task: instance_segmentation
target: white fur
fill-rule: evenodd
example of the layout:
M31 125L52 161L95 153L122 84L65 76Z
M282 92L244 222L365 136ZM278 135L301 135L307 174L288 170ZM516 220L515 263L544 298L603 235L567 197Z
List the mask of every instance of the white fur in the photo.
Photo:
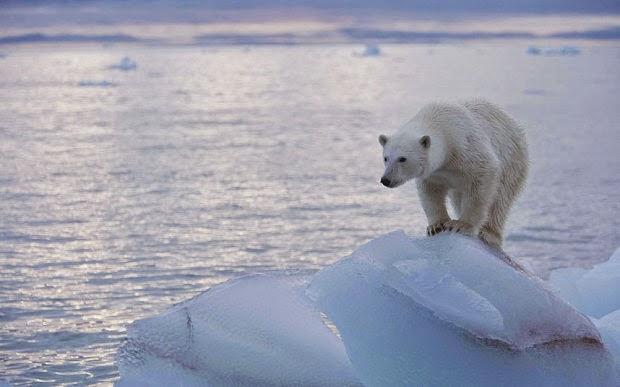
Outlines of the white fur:
M416 116L391 136L380 135L386 167L382 182L393 189L411 179L416 179L418 191L429 225L428 231L429 235L442 231L456 231L479 236L489 244L497 247L501 246L505 221L510 207L525 183L528 167L528 156L525 135L517 123L499 108L484 100L473 100L458 104L435 103L424 106ZM446 197L450 197L457 219L451 221L446 208ZM419 141L425 136L430 137L430 146L426 147Z

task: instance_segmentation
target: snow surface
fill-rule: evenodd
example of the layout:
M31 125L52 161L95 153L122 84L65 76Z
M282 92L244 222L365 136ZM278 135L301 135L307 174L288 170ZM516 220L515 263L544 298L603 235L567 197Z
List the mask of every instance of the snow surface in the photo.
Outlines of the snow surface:
M612 312L594 323L546 288L545 284L506 257L490 250L478 241L452 234L441 234L431 238L413 239L398 231L372 240L349 256L309 277L258 275L243 277L220 285L155 317L137 321L128 329L128 338L119 351L118 362L122 385L166 385L181 382L186 385L283 385L298 384L329 385L546 385L552 386L589 385L613 386L619 384L620 311ZM613 298L618 293L607 293L600 297Z

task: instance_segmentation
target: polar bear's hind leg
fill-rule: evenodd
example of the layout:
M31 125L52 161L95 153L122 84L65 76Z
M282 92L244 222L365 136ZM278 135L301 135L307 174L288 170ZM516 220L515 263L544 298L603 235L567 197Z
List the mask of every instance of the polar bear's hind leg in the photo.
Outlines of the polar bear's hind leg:
M525 182L527 173L527 164L520 166L514 166L503 174L500 181L500 187L489 210L488 219L483 226L479 235L482 240L493 247L501 248L505 223L510 209L515 201Z

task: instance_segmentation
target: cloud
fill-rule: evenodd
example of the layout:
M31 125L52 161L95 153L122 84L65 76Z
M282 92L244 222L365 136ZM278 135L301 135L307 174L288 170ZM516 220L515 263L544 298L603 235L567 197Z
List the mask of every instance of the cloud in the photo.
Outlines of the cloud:
M594 30L578 31L571 31L549 34L538 34L520 31L502 31L496 32L474 31L419 31L392 29L354 28L344 28L312 34L281 33L277 34L208 33L195 36L194 43L199 44L298 44L321 43L366 43L370 42L381 43L434 43L448 41L462 41L500 39L504 40L519 39L529 39L529 40L554 38L559 39L584 40L620 40L620 26Z
M555 33L547 36L554 38L573 39L605 40L616 40L620 39L620 26L614 26L607 28L599 29L583 31L572 31L559 33Z
M344 28L339 31L352 40L363 41L379 41L393 43L420 42L435 42L449 40L471 40L494 39L512 39L535 38L536 35L526 32L513 32L509 31L503 32L479 32L475 31L467 32L454 32L434 31L430 32L414 31L390 30L359 28Z
M192 43L202 45L226 45L297 44L334 43L434 43L448 41L462 41L500 39L504 40L519 39L539 39L543 38L579 40L620 40L620 25L611 27L581 31L570 31L548 34L538 34L520 31L501 31L497 32L475 31L419 31L392 29L354 28L343 28L315 33L207 33L194 36ZM0 37L0 45L43 43L158 43L174 44L163 37L157 40L140 38L127 34L120 33L112 34L48 34L36 32L32 33Z
M13 35L0 37L0 44L12 44L35 43L62 42L97 42L104 43L121 42L125 43L130 42L137 42L141 40L130 35L122 34L94 35L72 34L59 34L51 35L40 33L27 33L29 34Z

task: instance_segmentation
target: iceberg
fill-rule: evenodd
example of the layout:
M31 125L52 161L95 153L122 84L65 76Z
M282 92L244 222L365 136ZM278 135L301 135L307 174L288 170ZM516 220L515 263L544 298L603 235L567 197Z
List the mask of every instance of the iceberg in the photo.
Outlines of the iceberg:
M549 278L549 284L561 297L583 313L596 318L600 318L615 311L620 310L620 248L615 251L610 259L606 262L596 265L590 270L579 268L565 268L552 271Z
M229 281L213 288L188 301L175 306L160 316L138 321L128 329L128 338L119 351L119 369L122 377L119 386L145 385L169 386L181 383L186 386L219 385L253 386L262 385L359 385L341 340L329 328L325 317L315 309L304 294L307 279L303 277L252 275Z
M126 56L124 57L123 57L119 63L109 66L110 69L114 69L118 70L125 71L135 70L137 67L137 63L130 58Z
M599 264L590 269L576 268L567 268L557 269L551 272L549 280L550 286L564 299L580 311L589 316L599 331L608 350L614 355L618 367L620 367L620 248L617 248L609 260Z
M564 46L555 48L551 47L546 48L534 46L529 46L526 51L527 54L536 56L540 55L549 56L575 56L580 54L582 52L579 48L571 46Z
M505 255L487 247L479 241L455 234L442 234L429 238L410 238L400 230L372 240L348 256L310 276L275 274L246 276L219 285L154 317L138 320L129 327L127 337L118 351L119 385L359 385L375 386L396 385L537 385L560 386L583 385L616 386L620 384L620 310L609 313L599 319L590 319L551 291L548 286Z
M93 80L83 80L79 82L78 81L78 86L83 87L113 87L117 84L106 80L99 81Z
M535 46L529 46L526 51L528 54L533 55L541 55L543 52L544 51L540 48Z
M620 368L620 310L616 310L600 319L594 320L595 324L599 330L607 348L614 356L617 368Z
M380 56L381 54L381 50L379 46L375 44L369 44L365 45L364 50L360 53L354 53L354 56L365 57L371 57Z

